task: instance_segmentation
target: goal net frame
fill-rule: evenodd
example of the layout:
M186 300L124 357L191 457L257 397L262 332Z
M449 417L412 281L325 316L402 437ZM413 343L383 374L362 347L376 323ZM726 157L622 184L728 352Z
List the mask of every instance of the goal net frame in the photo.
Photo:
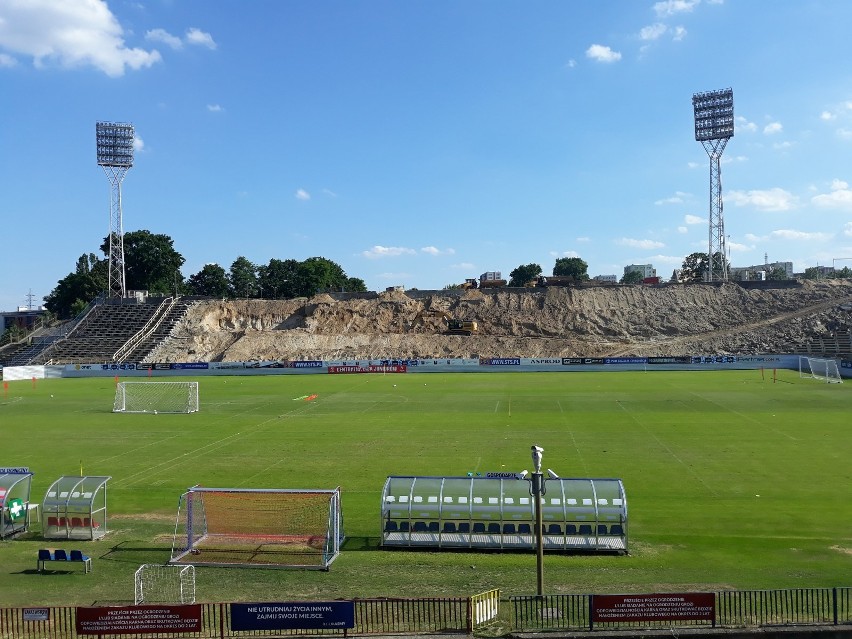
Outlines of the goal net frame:
M199 412L199 383L186 381L171 381L169 382L117 382L113 410L117 413L158 413L175 414Z
M799 356L799 368L800 378L807 378L814 379L828 383L842 383L842 379L840 374L838 365L835 359L818 358L806 356Z
M170 603L191 604L195 603L195 567L191 565L177 566L173 565L143 564L137 570L134 575L135 605L154 603Z
M212 488L194 486L180 497L170 563L214 566L327 570L339 554L344 538L340 489L280 489Z

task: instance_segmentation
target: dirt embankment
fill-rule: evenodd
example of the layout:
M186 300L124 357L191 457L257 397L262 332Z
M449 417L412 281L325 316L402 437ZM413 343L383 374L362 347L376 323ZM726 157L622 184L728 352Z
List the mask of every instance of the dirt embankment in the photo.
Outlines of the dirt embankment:
M440 291L411 293L391 292L340 301L323 294L310 299L207 301L195 305L174 331L173 336L150 355L147 361L239 361L285 359L327 359L500 356L643 356L703 353L788 353L807 339L847 332L852 326L852 281L804 282L794 287L747 289L736 284L603 287L589 288L501 289L474 290L453 294ZM470 336L443 335L445 324L442 315L478 323L478 334Z

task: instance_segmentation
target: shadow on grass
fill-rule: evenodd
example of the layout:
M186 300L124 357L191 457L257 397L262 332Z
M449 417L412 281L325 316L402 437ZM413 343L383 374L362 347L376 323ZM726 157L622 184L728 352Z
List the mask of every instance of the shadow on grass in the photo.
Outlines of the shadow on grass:
M352 537L347 536L347 537L341 546L341 551L372 551L381 549L381 538L379 537L358 536Z
M139 563L140 559L139 555L143 553L150 554L152 557L148 563L164 563L163 558L164 554L167 560L171 555L171 547L154 547L140 544L136 545L131 541L123 541L113 546L98 558L100 559L110 561L130 563Z

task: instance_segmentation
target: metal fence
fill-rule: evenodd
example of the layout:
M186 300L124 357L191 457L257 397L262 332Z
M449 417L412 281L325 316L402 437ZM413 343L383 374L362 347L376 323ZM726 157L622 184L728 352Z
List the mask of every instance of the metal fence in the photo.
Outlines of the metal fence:
M610 622L592 622L592 595L581 594L509 597L512 607L512 626L515 631L609 629L616 630L685 627L753 627L783 625L829 625L852 624L852 588L812 588L715 592L715 615L712 621L682 621Z
M475 628L487 623L497 615L500 595L498 589L470 597L355 599L355 628L348 630L287 630L231 631L230 605L226 603L201 603L202 631L176 634L166 633L138 635L126 634L120 635L121 639L144 637L200 639L235 639L259 637L285 637L309 635L343 636L355 635L437 633L472 633ZM43 615L32 615L34 608L0 608L0 639L73 639L89 636L76 633L76 607L42 607ZM29 620L39 616L46 620Z

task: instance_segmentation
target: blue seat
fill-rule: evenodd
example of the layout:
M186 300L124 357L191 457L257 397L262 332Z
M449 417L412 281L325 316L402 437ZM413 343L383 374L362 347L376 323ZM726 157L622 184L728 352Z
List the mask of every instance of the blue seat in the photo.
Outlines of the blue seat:
M566 527L566 535L576 535L577 533L577 526L574 524L567 524Z
M470 533L470 523L468 522L460 522L458 525L458 532L461 533L466 534Z
M579 528L579 533L580 535L584 535L591 536L592 534L592 526L588 524L582 524Z
M488 524L488 529L487 529L489 534L500 534L500 532L501 528L499 523L495 522L492 522Z
M407 521L403 521L399 523L399 528L400 532L408 532L409 530L409 522Z
M606 525L600 524L597 527L597 534L600 535L606 535L608 534L608 530Z
M548 534L551 535L562 535L562 527L558 524L550 524L548 528Z
M446 533L456 533L456 524L453 522L446 522L444 523L443 532Z
M610 527L610 534L612 535L619 536L623 536L624 534L623 528L620 524L615 524Z
M39 549L38 552L37 567L37 571L43 570L45 566L45 562L52 561L54 560L53 554L47 549Z
M91 570L91 558L85 555L79 550L70 550L70 561L75 562L82 562L84 565L84 572L89 573Z
M54 553L54 561L68 561L68 555L64 549L57 549Z
M473 533L476 534L484 534L486 529L485 528L485 524L482 522L476 522L473 526Z
M435 533L439 532L439 522L429 522L428 527L428 531L431 533Z
M503 527L503 534L506 535L512 535L516 534L516 528L515 524L511 523L505 523Z
M531 528L530 524L519 524L518 527L518 533L520 534L524 534L526 535L531 534Z
M412 530L414 532L426 532L427 530L427 526L426 522L421 521L417 521L416 523L415 521Z
M391 520L387 520L385 526L385 532L396 532L398 528L397 523L398 522Z

